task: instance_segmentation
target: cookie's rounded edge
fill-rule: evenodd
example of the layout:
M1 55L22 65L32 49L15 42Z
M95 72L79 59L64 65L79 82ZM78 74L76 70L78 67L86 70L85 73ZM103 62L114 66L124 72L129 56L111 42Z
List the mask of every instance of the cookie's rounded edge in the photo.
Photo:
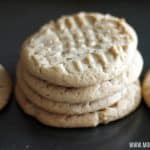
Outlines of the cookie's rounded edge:
M94 101L105 97L111 95L121 89L128 84L132 83L133 82L139 78L137 77L139 77L143 67L143 59L139 51L136 51L135 57L132 59L134 59L129 67L131 66L131 69L130 69L121 75L119 76L122 78L116 77L116 81L115 82L115 78L109 81L104 81L103 83L94 85L89 87L81 88L69 88L52 85L34 76L27 72L26 68L21 64L18 65L17 72L18 76L22 76L20 77L23 78L29 87L34 90L42 96L48 99L52 99L57 102L79 103L84 102L90 101ZM110 91L111 88L111 93Z

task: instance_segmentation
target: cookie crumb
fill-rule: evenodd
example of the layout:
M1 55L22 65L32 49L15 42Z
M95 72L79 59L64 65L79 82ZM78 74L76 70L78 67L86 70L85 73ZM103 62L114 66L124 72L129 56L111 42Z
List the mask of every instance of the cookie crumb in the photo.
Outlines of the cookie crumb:
M29 150L31 147L32 146L28 144L26 145L25 146L24 150Z

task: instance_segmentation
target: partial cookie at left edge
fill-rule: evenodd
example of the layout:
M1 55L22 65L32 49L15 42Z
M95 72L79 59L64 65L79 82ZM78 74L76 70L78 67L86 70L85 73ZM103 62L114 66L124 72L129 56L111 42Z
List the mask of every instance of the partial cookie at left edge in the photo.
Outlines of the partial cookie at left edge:
M2 109L7 105L9 98L10 95L12 90L12 84L11 79L9 75L5 69L1 64L0 66L0 110Z

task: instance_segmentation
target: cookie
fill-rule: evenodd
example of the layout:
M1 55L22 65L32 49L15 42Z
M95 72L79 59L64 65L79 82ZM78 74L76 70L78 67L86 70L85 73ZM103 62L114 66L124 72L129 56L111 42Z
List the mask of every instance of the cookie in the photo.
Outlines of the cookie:
M136 50L135 56L132 61L127 70L117 77L111 80L105 81L100 84L97 84L92 86L81 88L69 88L58 86L57 86L50 84L43 80L41 80L32 75L26 71L22 65L19 67L18 65L18 69L17 71L20 76L24 79L28 86L40 95L48 99L51 99L55 101L60 102L76 103L89 102L104 98L107 96L113 95L113 94L121 89L126 86L126 85L131 83L138 79L139 76L143 67L143 60L140 53L137 51Z
M11 80L9 75L5 69L1 64L0 66L0 110L4 108L8 102L10 94L11 94L12 89L12 85Z
M145 102L148 107L150 107L150 70L148 70L144 78L142 86L142 94Z
M36 76L53 84L62 86L67 87L84 87L96 84L104 81L109 80L117 76L123 72L127 67L129 62L130 62L137 47L137 36L135 32L131 26L123 19L118 18L110 15L106 15L98 13L86 13L82 12L69 16L64 16L60 18L56 21L51 21L45 25L37 32L25 41L22 47L21 58L22 63L25 65L29 72Z
M105 99L100 99L95 101L82 103L74 104L59 102L55 102L54 100L50 100L43 97L39 95L25 84L23 80L19 80L18 78L18 83L17 81L18 86L21 90L22 92L30 102L45 110L49 112L60 114L74 115L75 114L81 114L89 112L94 112L101 109L105 109L105 108L114 104L120 100L125 94L131 90L133 86L132 85L127 88L125 88L110 96L103 98Z
M137 108L141 101L141 97L140 88L139 84L135 84L135 85L132 90L127 93L120 101L113 106L111 107L109 107L103 110L97 111L92 113L88 113L81 115L60 115L52 113L47 112L33 104L29 101L17 86L16 87L16 93L17 101L20 106L23 110L24 112L32 116L42 123L49 126L62 127L68 128L79 127L94 127L98 125L99 124L105 124L122 118L126 116L132 112Z

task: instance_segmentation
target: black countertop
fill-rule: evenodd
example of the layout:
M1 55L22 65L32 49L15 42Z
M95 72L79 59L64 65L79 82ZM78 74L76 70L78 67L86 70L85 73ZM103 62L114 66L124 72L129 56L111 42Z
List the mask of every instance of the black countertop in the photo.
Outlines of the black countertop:
M91 129L60 129L44 126L22 112L15 102L15 98L12 94L11 102L0 114L0 150L101 150L99 149L108 150L112 149L119 150L119 149L124 150L129 149L129 142L137 141L144 142L150 141L150 111L143 103L138 110L123 120L117 121L107 125L101 125L96 128ZM40 1L36 2L34 1L30 2L28 1L0 2L0 61L9 71L15 81L15 67L19 56L20 46L23 40L29 35L38 29L43 24L49 20L54 19L63 14L68 14L80 11L97 11L105 13L110 13L117 16L125 17L130 24L135 28L139 36L139 49L143 55L145 63L144 70L150 67L150 20L150 3L143 1L133 1L129 0L123 1L108 0L104 1L92 0L93 1L85 0L59 0L51 1Z

